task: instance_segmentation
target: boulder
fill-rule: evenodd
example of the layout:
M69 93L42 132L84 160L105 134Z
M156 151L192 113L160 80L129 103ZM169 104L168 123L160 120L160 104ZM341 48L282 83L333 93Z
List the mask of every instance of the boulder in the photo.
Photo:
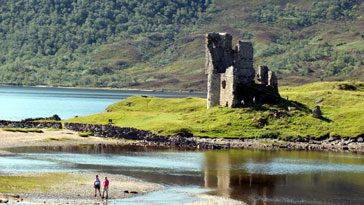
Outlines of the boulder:
M320 106L315 106L312 112L312 117L317 118L322 118L322 113L320 109Z
M296 109L296 107L289 106L288 109L288 111L295 111Z

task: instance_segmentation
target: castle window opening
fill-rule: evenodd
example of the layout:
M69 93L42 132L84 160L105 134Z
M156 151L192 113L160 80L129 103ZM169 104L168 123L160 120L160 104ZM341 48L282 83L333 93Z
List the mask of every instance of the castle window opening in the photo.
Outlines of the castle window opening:
M225 89L226 87L226 81L224 81L226 80L222 81L222 88Z

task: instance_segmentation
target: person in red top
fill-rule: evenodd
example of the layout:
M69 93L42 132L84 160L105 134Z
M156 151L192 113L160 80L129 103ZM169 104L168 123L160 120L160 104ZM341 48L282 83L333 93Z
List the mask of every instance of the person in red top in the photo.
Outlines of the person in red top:
M108 199L108 195L109 181L106 176L105 179L103 182L103 188L104 186L103 191L102 198L104 198L104 195L106 191L106 199Z

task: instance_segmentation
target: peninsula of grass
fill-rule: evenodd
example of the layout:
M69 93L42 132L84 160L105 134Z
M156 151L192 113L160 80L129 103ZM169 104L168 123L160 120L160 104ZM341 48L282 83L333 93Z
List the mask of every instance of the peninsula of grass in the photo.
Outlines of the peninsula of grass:
M38 133L42 133L44 132L40 129L28 128L2 128L3 131L16 132L21 132L26 133L33 132Z
M108 112L70 119L65 122L97 124L108 124L110 118L115 126L130 127L151 131L160 135L192 134L196 136L226 138L278 138L282 139L299 138L355 137L364 135L364 83L354 82L325 82L304 85L300 87L280 87L280 94L284 100L278 105L270 105L266 104L243 108L228 108L219 106L211 109L206 109L206 99L196 98L161 99L156 97L134 96L107 107ZM316 105L320 106L323 113L323 118L319 119L312 117L311 111Z

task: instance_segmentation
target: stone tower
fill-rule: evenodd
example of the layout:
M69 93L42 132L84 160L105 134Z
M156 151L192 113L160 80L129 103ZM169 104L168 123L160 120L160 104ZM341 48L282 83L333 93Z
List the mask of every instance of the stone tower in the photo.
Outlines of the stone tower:
M257 78L262 80L260 84L255 84L255 71L253 65L253 47L251 42L241 41L232 49L232 35L225 33L208 33L206 36L206 72L208 76L207 108L209 108L220 105L228 107L236 107L243 106L250 103L255 103L257 98L261 102L266 102L275 101L279 99L277 79L274 73L270 71L267 67L261 66ZM273 83L276 88L274 89L270 88Z
M225 33L208 33L206 37L206 71L208 75L207 109L219 105L226 105L230 107L234 106L238 101L233 94L235 91L238 84L254 84L255 71L253 67L253 47L250 42L240 41L233 50L232 45L232 35Z

